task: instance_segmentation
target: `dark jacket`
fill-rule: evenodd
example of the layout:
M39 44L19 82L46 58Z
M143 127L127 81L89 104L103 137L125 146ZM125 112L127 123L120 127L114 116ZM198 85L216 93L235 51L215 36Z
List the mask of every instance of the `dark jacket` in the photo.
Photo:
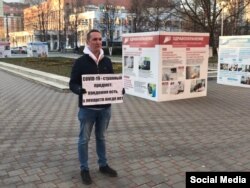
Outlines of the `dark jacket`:
M69 85L71 91L76 94L79 95L79 107L83 107L82 100L81 88L85 88L82 85L82 80L81 76L87 74L114 74L113 69L111 61L109 58L104 56L98 64L97 66L96 62L87 54L84 54L84 55L77 59L74 63L71 74ZM106 104L102 105L98 105L84 106L84 107L95 108L103 108L111 106L111 104Z

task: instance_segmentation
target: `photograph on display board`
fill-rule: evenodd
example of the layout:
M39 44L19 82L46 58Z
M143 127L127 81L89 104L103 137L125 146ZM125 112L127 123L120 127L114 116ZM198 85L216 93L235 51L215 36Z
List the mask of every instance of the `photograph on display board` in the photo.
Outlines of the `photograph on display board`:
M168 94L169 92L168 93L169 87L169 82L162 82L162 94Z
M162 81L176 80L177 78L177 69L176 67L173 67L169 68L163 68L162 73Z
M245 65L244 72L250 72L250 65Z
M239 65L238 68L239 73L240 72L244 72L245 70L245 65Z
M180 66L180 67L163 68L162 71L162 81L166 81L173 80L183 79L184 77L184 66Z
M230 64L229 67L229 69L227 70L232 71L237 71L238 69L238 64Z
M241 79L241 84L243 84L250 85L250 76L242 76Z
M133 69L134 67L134 57L132 56L124 56L124 68L128 68Z
M4 48L4 50L10 50L10 46L7 46L7 44Z
M224 63L220 64L220 70L228 70L228 65L229 64Z
M176 82L171 82L170 85L170 94L175 95L182 94L184 91L184 81L180 81Z
M191 86L190 91L192 93L197 92L201 92L205 90L206 83L205 85L206 80L204 79L197 79L199 80L194 80L191 82Z
M186 79L193 79L200 78L200 66L187 66L186 69Z
M147 86L148 94L149 95L152 97L156 97L156 84L150 83L149 82Z
M177 68L177 78L178 80L183 79L184 79L184 66L180 66L178 67Z
M144 70L150 70L150 66L151 62L150 61L150 57L143 57L145 58L141 58L141 60L139 64L139 69Z

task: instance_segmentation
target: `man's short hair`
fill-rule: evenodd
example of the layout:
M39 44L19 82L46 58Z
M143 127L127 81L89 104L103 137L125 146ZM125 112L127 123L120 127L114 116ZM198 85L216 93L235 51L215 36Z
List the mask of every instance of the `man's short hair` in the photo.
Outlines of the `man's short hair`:
M90 37L91 33L96 32L100 33L100 31L96 29L91 29L87 34L87 41L91 40L90 39Z

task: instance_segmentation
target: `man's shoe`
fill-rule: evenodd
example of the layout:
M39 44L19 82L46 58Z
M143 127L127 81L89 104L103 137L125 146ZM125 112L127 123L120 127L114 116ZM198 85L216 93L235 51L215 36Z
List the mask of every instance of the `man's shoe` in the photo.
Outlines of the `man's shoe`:
M92 183L92 179L91 178L88 170L82 170L81 173L82 182L86 185L90 185Z
M106 166L100 167L99 166L99 171L104 174L111 177L117 177L118 175L116 171L107 165Z

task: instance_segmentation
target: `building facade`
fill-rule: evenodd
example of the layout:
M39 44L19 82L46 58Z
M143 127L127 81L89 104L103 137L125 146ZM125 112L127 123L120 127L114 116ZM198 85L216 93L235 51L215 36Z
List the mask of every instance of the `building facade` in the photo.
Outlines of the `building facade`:
M107 46L121 45L123 33L136 32L135 27L135 14L130 13L131 0L126 1L110 0L109 1L103 0L81 1L83 0L48 0L37 5L33 5L23 10L24 14L23 20L24 24L24 30L17 32L10 32L10 41L13 41L10 46L24 46L29 42L40 41L47 42L50 50L59 50L67 48L77 48L86 44L86 35L88 31L94 28L101 31L103 39L103 45L109 47ZM166 25L163 26L158 28L165 31L180 31L180 21L175 18L171 17L172 13L166 9L166 13L162 14L160 18L166 20ZM142 22L145 26L144 31L153 31L154 27L150 26L148 22L155 22L149 18L146 22ZM173 20L176 22L177 27L174 27ZM148 17L148 14L143 16Z
M77 28L78 42L77 46L84 46L86 42L86 35L89 30L94 28L100 30L103 40L103 44L107 46L109 42L109 45L116 45L121 44L122 39L121 37L122 33L126 33L131 32L131 25L128 25L128 18L129 14L125 8L126 7L120 6L113 6L108 9L103 9L103 5L98 7L93 5L87 5L89 6L85 6L85 12L79 14L78 17L78 21L79 23ZM74 24L76 20L76 16L77 15L73 14L69 16L69 25L74 25Z
M7 3L0 0L0 39L3 40L10 41L10 33L13 32L23 31L24 30L23 21L23 9L29 6L28 4L18 3Z
M121 34L125 32L129 32L129 28L124 24L128 14L124 6L106 5L102 4L98 6L94 5L87 5L82 2L84 1L76 0L49 0L37 5L35 5L24 9L24 31L10 33L10 40L18 42L15 43L21 46L25 45L29 42L37 41L48 42L49 50L59 50L65 48L73 48L85 45L86 39L85 41L86 33L91 29L96 28L102 31L104 43L108 44L107 42L111 43L121 42ZM100 1L92 1L95 3L100 3ZM13 42L10 46L16 46ZM113 3L115 4L119 1L115 1Z

